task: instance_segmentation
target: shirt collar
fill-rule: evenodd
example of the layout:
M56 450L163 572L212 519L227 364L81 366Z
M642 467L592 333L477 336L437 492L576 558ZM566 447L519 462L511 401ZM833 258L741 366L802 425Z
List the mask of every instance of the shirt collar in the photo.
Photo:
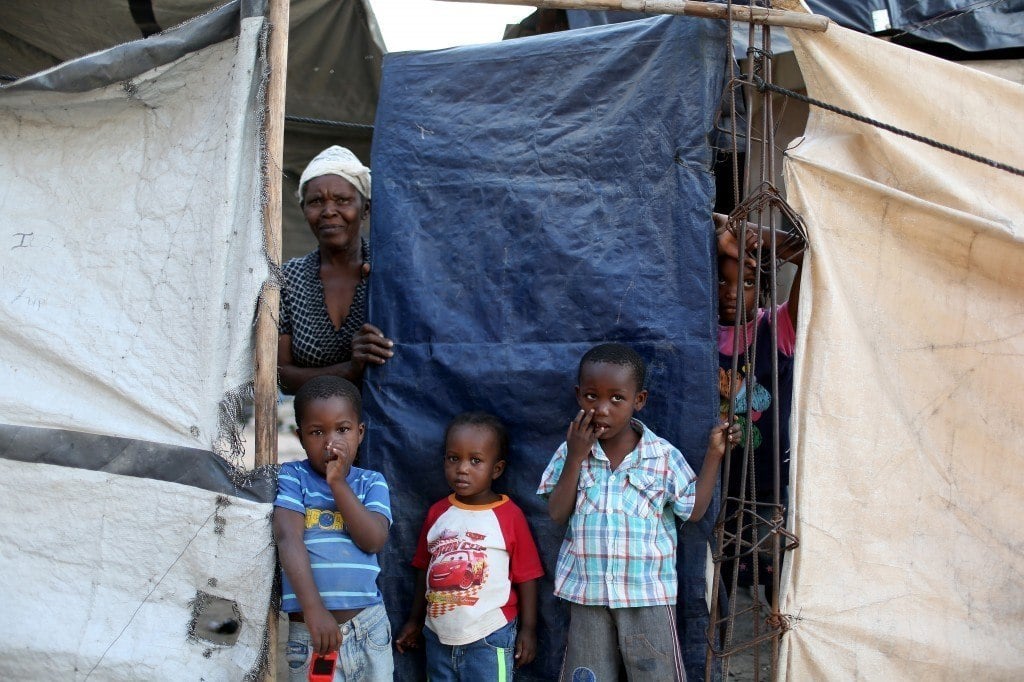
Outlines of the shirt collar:
M640 434L640 439L634 449L623 458L623 463L626 463L633 457L634 453L638 453L639 459L644 459L658 456L656 450L650 446L654 441L654 434L638 419L634 417L630 423L632 428ZM591 454L594 458L607 462L609 461L598 440L592 449Z

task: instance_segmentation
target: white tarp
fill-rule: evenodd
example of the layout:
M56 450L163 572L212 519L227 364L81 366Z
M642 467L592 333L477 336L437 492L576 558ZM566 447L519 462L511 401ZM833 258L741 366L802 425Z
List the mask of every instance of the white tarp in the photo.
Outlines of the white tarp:
M249 18L236 2L174 31L83 58L0 91L0 276L3 298L0 308L0 603L0 680L239 680L261 672L275 558L269 520L272 505L261 502L211 450L218 436L219 405L251 378L253 313L259 288L268 275L261 228L260 111L262 16ZM193 607L213 596L234 602L239 626L234 645L197 638L210 622L195 622Z
M0 311L0 422L113 435L204 449L212 448L218 434L218 406L225 394L242 386L251 375L251 345L254 302L267 273L262 247L256 61L262 18L244 20L241 37L216 44L124 82L76 94L26 90L0 91L0 223L4 241L0 253L0 278L5 296Z
M787 570L782 611L792 617L793 630L784 638L780 671L785 679L952 680L1020 679L1024 666L1024 458L1024 413L1018 404L1024 378L1024 178L813 108L805 139L792 145L785 168L789 200L807 221L811 245L804 282L794 399L794 524L801 543ZM1024 167L1024 89L1009 82L833 26L824 34L789 31L810 96L1014 166Z
M179 680L239 682L255 667L261 654L276 555L267 525L268 505L231 498L188 486L57 466L0 460L4 492L0 497L0 572L3 582L3 617L0 622L0 680ZM238 641L230 647L188 637L192 602L199 592L236 602L240 624Z

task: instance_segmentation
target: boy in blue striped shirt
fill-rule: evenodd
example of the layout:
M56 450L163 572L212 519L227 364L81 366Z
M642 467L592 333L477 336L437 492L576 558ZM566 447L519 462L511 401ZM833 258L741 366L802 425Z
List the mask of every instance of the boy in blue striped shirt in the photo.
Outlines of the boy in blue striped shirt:
M386 542L392 520L388 487L381 474L352 466L365 431L361 418L361 399L357 388L349 380L323 375L304 384L295 397L296 433L309 459L285 464L280 469L273 524L282 570L282 610L290 615L289 635L285 654L291 682L306 681L313 655L338 651L333 680L392 680L393 668L390 627L376 582L379 569L377 554Z

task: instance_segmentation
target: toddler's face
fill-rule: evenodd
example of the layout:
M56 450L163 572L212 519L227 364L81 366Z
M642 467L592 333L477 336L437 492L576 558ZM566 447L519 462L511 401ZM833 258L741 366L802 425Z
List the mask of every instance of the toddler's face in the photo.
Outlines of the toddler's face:
M498 496L491 490L492 481L498 478L504 470L505 462L499 458L499 441L493 430L484 426L467 424L452 428L448 435L444 460L444 468L446 480L460 502L473 505L488 504L496 500Z
M331 398L315 400L307 404L299 427L296 432L312 468L322 476L326 476L326 449L329 444L334 443L342 446L354 460L363 437L365 428L349 399L336 396Z

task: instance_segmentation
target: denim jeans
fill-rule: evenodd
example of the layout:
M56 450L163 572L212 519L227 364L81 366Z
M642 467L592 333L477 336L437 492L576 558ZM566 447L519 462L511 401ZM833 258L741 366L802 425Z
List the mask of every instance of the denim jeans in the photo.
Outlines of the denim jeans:
M393 656L391 648L391 628L383 604L378 604L365 609L349 621L338 626L342 636L342 640L334 676L334 682L391 682L393 675ZM289 671L289 682L307 682L313 650L310 644L310 634L304 622L289 622L289 638L284 652Z
M570 603L570 620L567 648L560 678L562 682L618 682L620 668L624 668L629 680L648 680L660 682L685 682L686 678L682 663L675 618L675 608L668 606L653 606L629 608L611 608Z
M423 629L426 645L427 677L430 682L507 682L513 679L514 654L517 631L517 621L513 620L500 629L477 641L461 646L444 645L428 627Z

